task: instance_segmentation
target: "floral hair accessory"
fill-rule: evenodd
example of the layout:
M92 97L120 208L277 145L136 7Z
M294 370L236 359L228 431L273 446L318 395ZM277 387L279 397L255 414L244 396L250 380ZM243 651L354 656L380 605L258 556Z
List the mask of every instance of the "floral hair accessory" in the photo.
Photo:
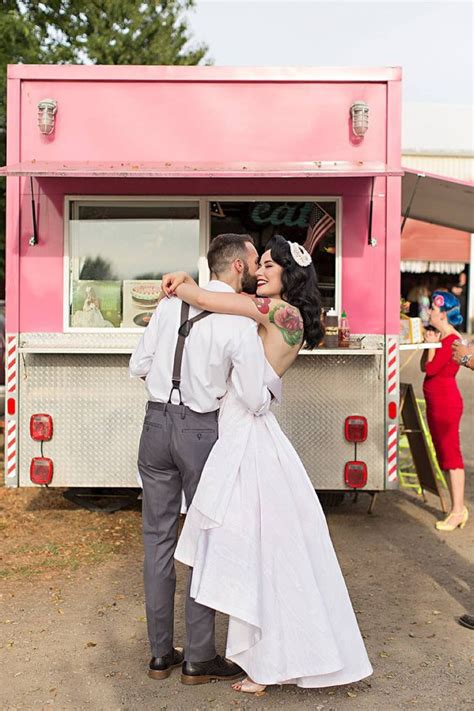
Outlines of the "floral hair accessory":
M312 260L311 256L304 247L299 244L295 242L289 242L290 250L292 256L295 262L302 267L306 267L312 265Z
M433 304L439 308L443 307L445 304L445 300L443 296L439 294L435 296L435 297L433 300Z

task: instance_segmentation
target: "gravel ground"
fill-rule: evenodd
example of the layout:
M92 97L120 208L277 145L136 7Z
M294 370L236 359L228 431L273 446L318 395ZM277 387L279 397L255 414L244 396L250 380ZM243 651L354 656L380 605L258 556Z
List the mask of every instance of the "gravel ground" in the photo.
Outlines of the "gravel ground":
M441 515L434 496L426 504L403 492L380 495L373 515L366 514L368 499L361 496L356 504L349 501L328 514L333 539L374 668L374 676L351 686L319 690L301 690L294 687L272 688L259 698L235 694L225 682L195 687L181 686L178 669L167 681L157 682L146 677L148 654L141 574L140 514L137 509L110 515L76 509L52 491L3 490L0 497L3 529L0 637L0 664L3 671L0 689L0 709L38 709L51 706L64 709L149 709L167 711L246 708L325 709L473 709L474 689L474 633L458 626L455 618L466 610L474 611L472 564L474 525L452 534L437 534L432 524ZM183 642L183 602L185 570L179 566L176 608L176 644ZM224 651L226 620L219 614L217 639L220 651ZM473 501L474 491L471 484L469 496Z
M146 631L141 570L140 512L138 506L112 515L79 510L56 490L0 490L0 709L59 709L202 711L206 709L311 709L315 711L424 709L448 711L474 709L474 633L457 625L455 618L467 610L474 614L473 575L474 524L450 534L436 533L433 524L441 515L437 499L429 494L427 503L406 492L389 492L378 497L373 515L367 515L368 497L360 496L356 504L349 500L327 514L331 533L375 671L371 678L350 686L318 690L301 690L294 687L270 688L262 697L235 694L225 682L188 688L180 684L179 669L163 683L150 680L145 673L149 655ZM474 440L472 436L474 376L463 368L459 376L466 407L462 430L463 449L471 470L468 475L467 502L474 513ZM179 565L176 605L176 644L183 643L183 603L185 570ZM402 379L421 387L415 360L404 366ZM219 651L224 652L226 620L219 614L217 636Z

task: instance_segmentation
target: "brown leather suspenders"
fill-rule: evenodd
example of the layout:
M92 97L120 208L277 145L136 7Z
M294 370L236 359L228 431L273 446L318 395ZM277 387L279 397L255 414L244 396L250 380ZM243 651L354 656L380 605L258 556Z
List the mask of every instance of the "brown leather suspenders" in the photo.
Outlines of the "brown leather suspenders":
M180 387L181 379L181 372L184 349L185 341L195 323L204 318L210 315L211 312L203 311L192 319L188 319L190 307L184 300L181 307L180 326L178 332L178 337L174 359L172 379L172 386L168 402L170 403L174 390L177 390L179 394L180 405L183 405Z

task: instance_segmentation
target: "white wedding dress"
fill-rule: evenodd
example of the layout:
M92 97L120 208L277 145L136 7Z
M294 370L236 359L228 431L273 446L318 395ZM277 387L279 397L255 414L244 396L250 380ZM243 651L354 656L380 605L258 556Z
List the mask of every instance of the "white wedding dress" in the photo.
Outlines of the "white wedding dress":
M271 412L259 417L251 415L230 389L224 400L219 417L219 438L209 456L177 546L175 557L193 569L191 594L199 603L230 615L226 656L241 666L252 680L261 684L291 683L303 687L323 687L351 683L370 675L372 670L317 495L297 454ZM281 399L281 380L267 362L265 381L277 401Z

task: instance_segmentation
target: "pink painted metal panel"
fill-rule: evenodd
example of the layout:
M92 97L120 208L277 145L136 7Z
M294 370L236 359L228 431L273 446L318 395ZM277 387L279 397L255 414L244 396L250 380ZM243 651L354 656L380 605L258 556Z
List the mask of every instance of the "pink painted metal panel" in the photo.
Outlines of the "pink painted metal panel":
M398 336L400 327L399 313L400 309L400 255L401 251L400 228L401 186L401 180L394 178L387 178L386 215L386 272L385 279L386 321L385 325L386 333Z
M398 336L400 327L399 313L400 309L400 254L401 248L399 222L398 217L401 213L401 180L393 178L386 178L385 226L386 238L385 298L385 333ZM401 82L388 82L387 87L387 160L399 160L401 155Z
M400 233L398 216L401 210L401 181L387 178L386 182L385 213L386 253L384 298L385 306L385 333L398 336L400 329ZM400 159L402 148L401 123L401 86L400 82L389 81L387 85L387 160Z
M31 196L29 180L22 180L21 210L20 263L20 280L21 288L19 308L20 332L63 332L63 260L64 256L63 239L63 193L46 193L38 189L38 184L34 180L34 191L36 200L37 218L39 229L39 243L35 246L29 246L29 239L33 232L31 208Z
M19 333L19 271L20 257L19 253L20 227L20 179L16 177L7 178L6 225L6 275L5 294L7 307L6 312L6 332L12 334ZM20 123L18 119L20 108L20 81L8 78L7 83L8 98L7 107L7 123L8 127L7 140L7 162L17 162L20 158Z
M194 177L209 178L214 177L223 178L285 178L289 177L300 178L329 177L333 176L344 177L365 177L375 175L402 175L401 170L391 168L382 163L375 162L323 161L291 163L223 163L163 162L159 163L145 162L136 162L50 161L38 161L34 160L10 165L0 169L0 175L50 177L82 177L99 178L103 177L142 178L179 178Z
M350 321L351 330L356 333L384 334L384 304L385 282L384 266L385 254L385 210L384 197L378 197L379 192L384 194L384 178L375 180L372 235L377 239L377 247L372 247L368 243L369 212L368 208L371 185L371 179L357 182L364 183L361 190L355 191L350 187L342 192L343 202L342 264L342 308L346 310Z
M347 82L351 81L368 83L377 82L400 81L402 74L402 67L258 67L156 66L144 65L124 66L102 65L33 65L22 64L8 66L8 76L13 78L37 80L98 81L130 81L137 82L158 81L187 82L220 81L259 82L264 81L283 82Z
M22 135L21 160L74 161L87 159L97 161L216 162L220 163L247 162L278 163L316 161L364 161L386 163L386 83L292 83L211 81L207 82L151 82L147 83L107 81L22 81ZM36 127L38 102L47 96L58 100L57 124L54 136L42 136ZM370 128L363 139L354 137L351 126L350 105L357 99L364 99L370 105ZM399 168L399 161L390 167Z
M396 150L398 123L393 134L387 132L387 78L398 79L397 70L375 70L364 75L352 70L236 70L224 68L46 67L10 68L10 76L23 77L20 113L20 96L12 105L9 125L22 124L21 151L9 156L9 163L35 160L37 167L85 160L110 164L101 177L35 178L35 190L39 186L39 243L35 248L28 245L31 228L29 181L21 180L21 286L20 331L63 331L63 195L188 195L343 196L342 282L343 303L355 332L384 333L386 324L385 281L386 240L385 189L388 179L399 183L398 178L377 177L375 195L373 235L379 240L376 249L367 245L369 175L400 172L400 155ZM41 136L36 126L37 101L49 95L59 101L56 133L50 137ZM363 140L353 137L348 109L355 99L365 99L371 108L369 131ZM170 181L170 171L148 173L141 168L139 175L117 167L118 163L149 161L180 164ZM301 163L317 165L319 161L346 162L346 174L359 177L329 177L328 167L302 170ZM242 180L241 171L242 160L257 164ZM399 237L394 230L392 252L399 248ZM194 167L183 170L183 163ZM153 180L143 177L153 173Z

